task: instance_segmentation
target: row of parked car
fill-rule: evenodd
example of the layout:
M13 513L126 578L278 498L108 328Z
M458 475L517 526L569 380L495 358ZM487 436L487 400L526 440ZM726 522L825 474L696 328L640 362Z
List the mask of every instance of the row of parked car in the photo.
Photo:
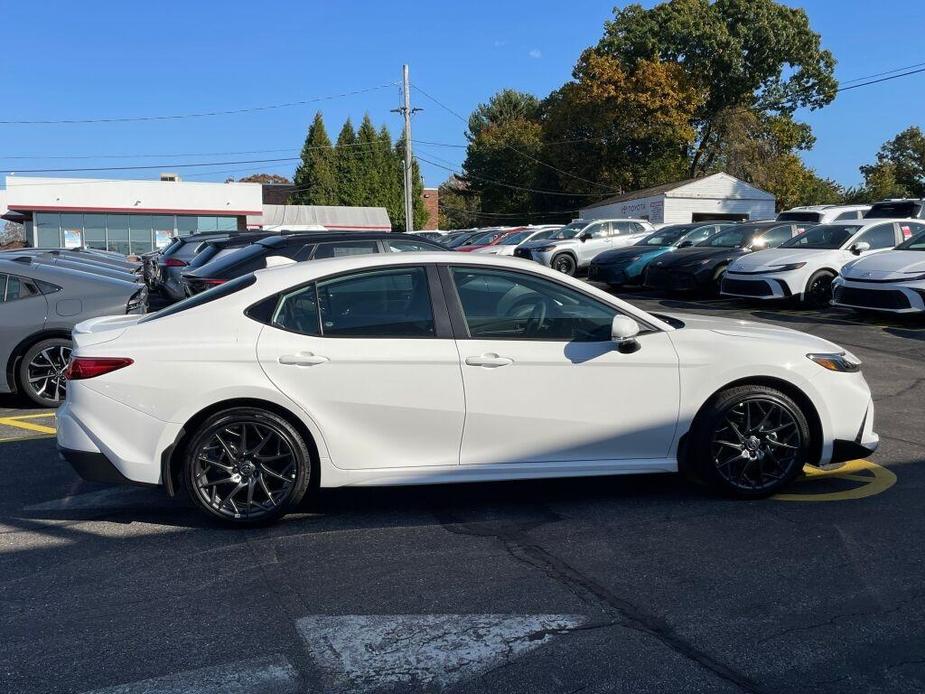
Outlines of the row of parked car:
M646 221L625 219L577 220L563 227L497 228L459 234L445 242L453 250L511 255L535 261L570 275L587 268L588 278L615 288L641 287L672 292L696 290L733 297L768 300L796 299L808 306L823 307L831 303L857 309L906 313L925 311L925 266L903 250L925 250L924 203L918 200L890 200L870 205L800 207L783 212L774 219L738 223L720 220L654 227Z

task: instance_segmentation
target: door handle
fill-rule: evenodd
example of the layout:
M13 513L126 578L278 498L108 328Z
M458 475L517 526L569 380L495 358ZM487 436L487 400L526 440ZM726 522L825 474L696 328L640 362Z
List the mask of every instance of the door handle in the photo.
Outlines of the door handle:
M466 357L465 364L472 366L479 366L489 368L494 368L509 365L513 363L512 359L500 356L494 353L488 353L480 356Z
M309 352L304 352L300 353L283 355L278 358L278 362L283 365L308 366L320 364L330 360L326 357Z

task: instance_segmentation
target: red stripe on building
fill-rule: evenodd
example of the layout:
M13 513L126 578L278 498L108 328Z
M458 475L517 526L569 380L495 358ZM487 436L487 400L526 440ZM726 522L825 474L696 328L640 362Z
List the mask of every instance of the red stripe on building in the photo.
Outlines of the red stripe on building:
M118 213L181 214L235 216L262 216L264 211L242 210L227 210L171 209L149 208L117 208L78 206L74 207L64 206L27 205L14 203L7 206L10 210L27 211L72 212L107 213Z

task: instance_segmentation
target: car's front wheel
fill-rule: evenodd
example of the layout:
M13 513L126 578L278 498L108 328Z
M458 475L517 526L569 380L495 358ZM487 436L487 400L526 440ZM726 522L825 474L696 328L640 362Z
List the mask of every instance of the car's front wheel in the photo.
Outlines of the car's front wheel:
M21 392L38 406L55 408L63 403L66 393L66 384L65 373L72 349L72 341L65 338L50 338L39 342L28 349L21 360L19 367L18 379Z
M803 302L807 307L814 308L824 308L830 305L832 294L832 283L836 276L830 271L822 270L813 274L808 281L803 296Z
M276 520L296 507L308 488L311 472L311 455L302 436L288 421L272 412L255 408L233 408L215 414L206 419L193 435L185 449L184 482L189 495L197 506L209 515L236 525L256 525Z
M563 273L572 276L576 273L576 263L573 257L566 253L561 253L554 257L551 264L552 269Z
M722 390L699 415L694 425L688 450L695 470L704 481L726 495L742 498L763 498L778 492L800 474L810 455L810 430L806 416L794 399L775 389L754 384Z

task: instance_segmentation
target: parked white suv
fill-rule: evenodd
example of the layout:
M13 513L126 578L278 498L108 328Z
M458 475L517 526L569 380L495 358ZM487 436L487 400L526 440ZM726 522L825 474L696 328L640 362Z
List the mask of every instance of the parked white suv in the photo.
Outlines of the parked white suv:
M578 269L587 267L595 256L605 251L631 245L640 240L655 229L648 221L636 219L608 219L588 220L578 219L565 226L547 239L523 243L515 249L514 256L535 261L568 275L574 275Z
M871 209L871 205L813 205L795 207L779 213L776 219L782 221L806 222L814 224L830 223L837 221L854 220L863 218L866 212Z

